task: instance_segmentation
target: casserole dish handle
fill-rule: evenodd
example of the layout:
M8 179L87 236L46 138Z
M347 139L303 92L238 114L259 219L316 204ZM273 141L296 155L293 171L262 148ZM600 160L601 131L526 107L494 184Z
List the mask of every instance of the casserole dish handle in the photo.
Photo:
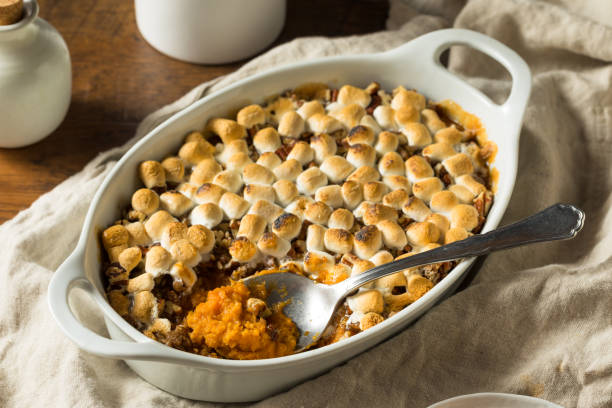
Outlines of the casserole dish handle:
M83 256L77 249L71 256L67 258L54 274L49 285L48 301L50 309L55 319L64 333L69 338L81 349L92 354L109 358L132 360L150 360L194 365L194 355L175 349L171 348L152 340L143 342L135 342L111 340L96 333L83 325L74 315L69 304L69 294L75 288L80 288L95 298L97 293L93 285L83 274Z
M517 53L499 41L478 32L464 29L443 29L416 38L405 46L410 48L410 54L415 55L423 61L435 65L431 68L436 69L440 75L449 75L461 80L465 86L469 87L472 91L481 96L500 117L499 120L518 119L514 123L520 124L531 92L531 74L528 65ZM480 91L446 69L440 62L440 57L443 52L453 45L466 45L484 53L498 62L510 73L512 80L512 85L510 93L506 101L501 105L494 103ZM400 54L403 47L399 47Z

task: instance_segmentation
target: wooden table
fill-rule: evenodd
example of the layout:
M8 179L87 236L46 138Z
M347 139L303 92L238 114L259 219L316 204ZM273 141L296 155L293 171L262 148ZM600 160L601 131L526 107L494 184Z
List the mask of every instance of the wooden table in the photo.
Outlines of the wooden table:
M0 223L12 218L17 212L28 207L36 198L79 170L98 153L123 143L132 137L139 122L149 113L177 99L193 87L214 77L232 72L245 62L213 66L194 65L177 61L160 54L148 45L137 30L132 2L128 0L38 0L41 10L40 15L58 29L68 44L73 64L73 80L72 101L67 117L57 130L44 140L32 146L20 149L0 149ZM311 1L289 0L285 28L273 45L289 41L297 37L314 35L337 36L366 33L383 29L388 11L388 2L383 0L319 0Z

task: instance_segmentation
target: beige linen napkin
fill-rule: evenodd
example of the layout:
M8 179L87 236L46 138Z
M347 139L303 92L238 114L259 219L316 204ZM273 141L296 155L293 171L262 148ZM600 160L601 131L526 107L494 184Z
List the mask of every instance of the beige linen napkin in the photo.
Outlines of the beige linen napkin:
M511 46L529 62L534 75L534 89L525 119L520 148L519 174L514 193L503 223L511 222L559 201L574 203L587 211L587 226L574 241L530 246L488 256L474 272L475 278L466 289L442 302L404 332L326 374L259 403L260 406L390 406L421 407L455 395L486 391L509 392L537 396L568 407L612 407L612 173L610 163L612 159L612 29L559 7L538 1L510 0L436 1L414 0L410 7L399 1L392 2L388 31L358 37L298 39L269 51L232 74L200 86L176 102L147 117L137 130L136 140L166 118L200 98L236 80L273 66L320 56L377 51L393 47L429 31L452 25L483 32ZM46 289L52 273L75 246L87 207L97 187L127 146L103 153L80 172L37 200L32 207L1 226L0 309L0 407L56 406L151 407L208 405L171 396L140 380L123 362L94 357L79 351L59 330L46 307ZM499 102L510 87L503 71L475 52L459 48L450 52L450 68L464 75ZM82 322L104 335L105 331L100 314L88 298L74 298Z

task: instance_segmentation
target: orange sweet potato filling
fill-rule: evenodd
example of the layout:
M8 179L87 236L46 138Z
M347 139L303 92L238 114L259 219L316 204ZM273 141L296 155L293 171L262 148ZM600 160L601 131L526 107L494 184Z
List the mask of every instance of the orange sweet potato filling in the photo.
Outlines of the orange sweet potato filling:
M290 354L294 351L299 333L294 323L279 310L272 311L271 315L265 319L254 312L247 309L247 300L251 297L248 289L242 282L236 282L231 285L219 287L208 292L206 301L198 305L195 310L189 313L186 319L187 324L192 330L190 337L194 344L205 344L214 349L225 358L238 359L260 359L278 357Z

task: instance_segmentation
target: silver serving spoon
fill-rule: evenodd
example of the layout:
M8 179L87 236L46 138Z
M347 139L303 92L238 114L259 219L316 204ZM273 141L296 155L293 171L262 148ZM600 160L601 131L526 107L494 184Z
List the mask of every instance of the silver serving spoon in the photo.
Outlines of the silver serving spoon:
M319 284L306 277L291 273L273 273L249 277L242 281L249 287L255 284L265 283L268 292L267 305L271 307L280 302L287 302L282 311L299 327L300 335L296 347L296 352L304 350L318 340L328 325L336 309L347 295L363 285L390 274L412 267L482 255L492 252L538 242L568 239L575 237L582 227L585 218L583 211L571 205L556 204L538 213L520 221L483 234L475 235L465 239L405 258L378 266L334 285Z

